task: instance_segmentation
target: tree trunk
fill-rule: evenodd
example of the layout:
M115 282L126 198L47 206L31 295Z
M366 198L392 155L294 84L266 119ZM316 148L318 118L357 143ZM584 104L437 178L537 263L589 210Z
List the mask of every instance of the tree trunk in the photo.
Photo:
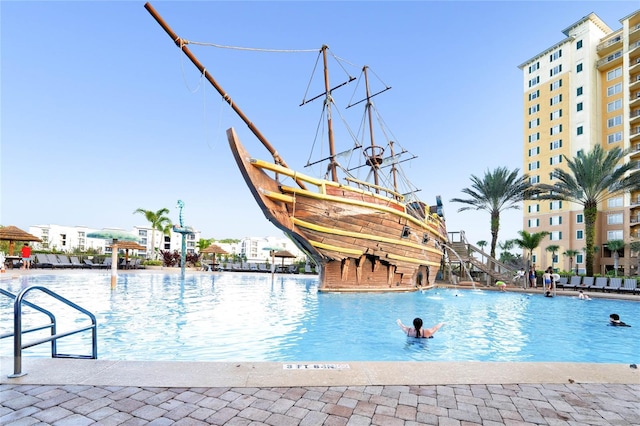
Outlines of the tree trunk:
M586 245L585 249L586 255L586 276L593 276L594 268L594 247L596 227L596 221L598 212L596 203L586 203L584 208L585 224L585 231Z

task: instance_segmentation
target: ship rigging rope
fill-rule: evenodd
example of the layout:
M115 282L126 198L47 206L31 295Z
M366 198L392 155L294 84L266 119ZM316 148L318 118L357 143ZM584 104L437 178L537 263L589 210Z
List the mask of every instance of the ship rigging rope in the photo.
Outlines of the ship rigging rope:
M236 46L222 45L214 43L183 40L184 44L189 44L219 48L237 50L251 51L266 52L289 53L303 53L316 52L319 50L317 48L313 49L277 49L259 48L255 48Z

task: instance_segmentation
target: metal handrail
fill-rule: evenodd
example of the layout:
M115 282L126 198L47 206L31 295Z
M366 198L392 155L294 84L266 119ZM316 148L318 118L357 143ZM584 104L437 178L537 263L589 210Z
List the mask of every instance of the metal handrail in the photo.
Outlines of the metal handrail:
M23 376L28 373L22 373L22 350L42 343L51 342L51 352L52 358L73 358L97 359L97 323L96 318L92 313L60 295L42 286L31 286L24 289L16 296L7 291L0 289L0 293L6 296L14 298L14 332L0 336L2 338L14 336L14 373L7 377L14 378ZM37 290L41 291L72 308L88 316L91 320L91 324L77 329L57 334L55 317L51 312L23 299L27 294L33 290ZM92 354L87 356L79 355L66 355L57 353L57 339L79 333L88 330L92 330ZM49 316L52 323L24 330L22 330L22 306L23 304L44 313ZM51 335L25 344L22 343L22 334L47 328L51 329Z

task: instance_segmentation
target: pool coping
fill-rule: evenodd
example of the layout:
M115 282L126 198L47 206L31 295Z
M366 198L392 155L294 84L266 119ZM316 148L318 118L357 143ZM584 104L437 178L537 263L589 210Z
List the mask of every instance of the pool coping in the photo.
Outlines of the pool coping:
M22 372L27 374L17 378L8 378L13 372L13 357L0 357L0 384L38 385L82 385L105 386L172 387L280 387L422 385L560 383L599 383L640 384L640 373L628 364L616 364L513 362L332 362L328 363L316 362L288 363L276 362L193 362L171 361L125 361L29 358L23 358Z

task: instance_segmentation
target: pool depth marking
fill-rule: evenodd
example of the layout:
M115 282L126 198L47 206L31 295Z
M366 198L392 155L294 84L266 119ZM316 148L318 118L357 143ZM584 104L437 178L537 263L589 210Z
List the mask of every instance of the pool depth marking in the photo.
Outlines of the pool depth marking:
M350 369L349 364L319 364L315 363L309 364L301 364L295 363L297 364L283 364L283 369L286 370L337 370Z

